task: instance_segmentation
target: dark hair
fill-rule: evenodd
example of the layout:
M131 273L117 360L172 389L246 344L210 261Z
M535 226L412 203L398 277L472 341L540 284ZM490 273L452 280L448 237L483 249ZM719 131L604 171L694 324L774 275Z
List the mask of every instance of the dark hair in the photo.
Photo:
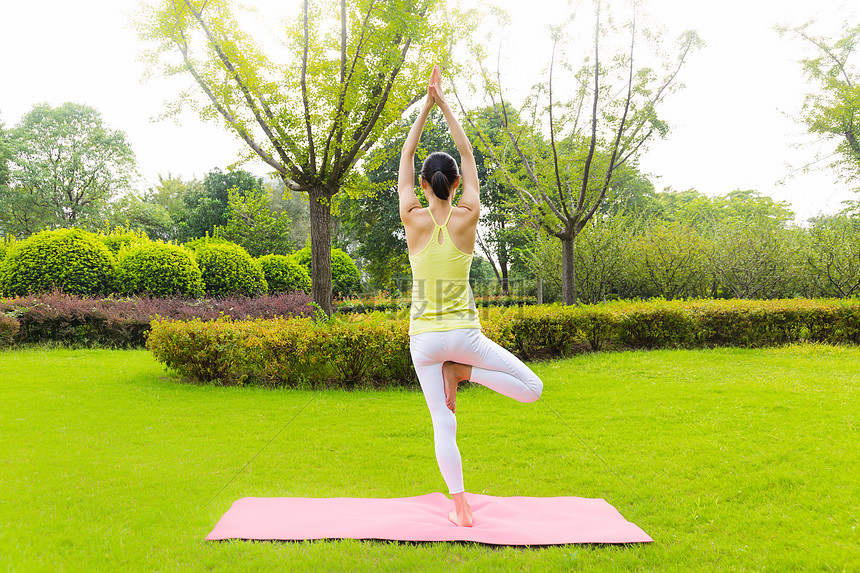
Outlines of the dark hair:
M432 152L424 161L421 172L421 175L424 180L430 183L434 193L439 198L445 200L449 198L451 185L459 176L459 170L456 161L448 154L444 152Z

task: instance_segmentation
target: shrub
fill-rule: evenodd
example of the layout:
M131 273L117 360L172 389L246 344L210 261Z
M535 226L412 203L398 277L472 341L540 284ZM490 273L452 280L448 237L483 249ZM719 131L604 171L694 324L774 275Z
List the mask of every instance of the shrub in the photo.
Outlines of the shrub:
M3 348L7 346L11 346L14 342L15 337L19 330L19 323L15 317L0 314L0 348Z
M121 251L118 263L118 283L122 292L133 294L148 294L154 296L184 295L190 297L201 297L205 292L202 274L190 251L174 245L160 242L137 243Z
M19 329L13 335L15 343L33 343L51 341L73 346L79 345L127 348L145 346L144 334L150 329L150 323L156 316L166 319L189 320L213 320L228 314L243 319L311 316L310 298L305 293L293 293L254 297L234 296L215 299L190 300L183 296L92 299L54 292L0 301L0 318L16 319Z
M695 325L691 312L682 305L669 303L661 299L645 303L634 303L621 306L616 326L618 339L622 345L633 348L691 347L695 337Z
M209 295L218 296L232 294L242 294L253 296L266 293L268 287L263 272L258 263L240 246L230 243L212 243L199 247L196 252L196 260L201 270L206 291Z
M106 234L99 233L97 237L116 257L124 249L136 245L149 243L150 241L146 234L140 230L140 232L117 226L114 230Z
M8 295L22 295L35 292L43 292L57 288L69 293L84 295L97 295L110 293L115 286L116 274L116 261L108 248L91 233L78 229L61 229L40 232L17 244L8 252L0 270L0 289Z
M260 257L258 261L263 271L270 293L299 291L309 294L311 290L311 280L307 269L289 256L271 254Z
M0 237L0 268L2 268L2 264L4 260L7 253L12 247L17 242L14 236L8 236Z
M333 296L338 297L344 297L349 296L359 291L361 287L359 270L351 257L340 249L331 249L331 256L332 278L332 288ZM307 246L293 254L296 261L307 269L310 275L311 269L311 247Z

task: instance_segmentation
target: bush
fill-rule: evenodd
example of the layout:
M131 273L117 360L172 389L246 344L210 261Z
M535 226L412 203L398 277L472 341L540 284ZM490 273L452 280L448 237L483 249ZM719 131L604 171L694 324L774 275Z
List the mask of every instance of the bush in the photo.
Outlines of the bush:
M17 244L9 251L0 269L0 289L7 295L21 295L58 289L68 293L83 295L100 295L112 292L116 278L116 261L108 248L91 233L78 229L61 229L40 232Z
M0 237L0 268L2 268L2 264L4 260L7 253L12 247L17 242L14 236L8 236Z
M205 290L202 274L190 251L174 245L160 242L137 243L121 251L118 263L118 282L120 291L129 294L147 294L154 296L182 295L194 298L202 296Z
M13 343L24 344L52 341L71 346L97 346L115 348L143 347L151 321L156 317L180 320L212 320L228 315L244 319L311 316L310 298L304 292L254 297L234 296L215 299L190 300L183 296L153 298L149 297L92 299L55 292L0 301L0 321L11 320Z
M331 249L331 256L332 278L332 288L333 296L338 297L344 297L349 296L361 290L360 275L359 270L351 257L340 249ZM311 273L311 247L307 246L293 254L296 261L307 269L309 274Z
M0 314L0 348L11 346L14 342L15 337L19 330L19 322L13 317Z
M211 322L154 320L146 343L156 359L183 375L200 381L215 382L226 385L315 386L335 384L351 388L359 384L416 385L417 380L412 366L409 348L408 325L402 322L389 321L383 315L362 315L362 320L354 322L335 320L314 323L310 318L259 320L236 322L226 316Z
M196 248L196 261L200 268L207 293L214 296L234 294L242 294L253 296L266 293L268 287L262 270L257 262L240 246L230 243L210 243Z
M118 256L121 250L137 245L149 243L150 240L145 233L132 230L117 226L114 230L106 234L98 233L97 238L111 251L114 256Z
M298 263L291 256L277 255L272 254L263 256L258 259L271 293L282 292L291 292L300 291L310 295L311 289L311 281L310 276L306 268Z

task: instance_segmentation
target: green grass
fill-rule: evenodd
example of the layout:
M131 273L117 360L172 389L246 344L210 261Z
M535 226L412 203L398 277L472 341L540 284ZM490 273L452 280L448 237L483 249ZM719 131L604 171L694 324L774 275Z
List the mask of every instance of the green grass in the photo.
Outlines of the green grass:
M779 349L639 352L591 355L532 365L545 382L544 401L525 406L481 388L468 388L458 398L459 437L468 491L495 495L603 497L655 539L653 545L504 548L472 544L404 544L355 540L304 542L207 542L203 539L234 500L244 496L401 497L445 490L434 459L430 423L421 394L413 391L299 391L227 388L181 384L145 351L30 349L0 353L0 571L245 571L564 570L727 571L860 570L860 478L858 416L860 409L860 347L793 346ZM294 420L236 477L236 473L295 416Z

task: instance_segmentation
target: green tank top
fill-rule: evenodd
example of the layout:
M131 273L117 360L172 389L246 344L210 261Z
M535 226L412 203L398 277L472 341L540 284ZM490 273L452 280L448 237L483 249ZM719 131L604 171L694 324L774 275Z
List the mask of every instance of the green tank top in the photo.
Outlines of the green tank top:
M440 227L430 211L431 218L435 225L429 244L420 252L409 256L412 271L413 283L409 335L427 332L445 331L463 328L481 328L472 290L469 283L469 275L473 254L465 254L455 247L447 229L447 225L453 211L453 206L444 223ZM441 232L442 244L438 243Z

